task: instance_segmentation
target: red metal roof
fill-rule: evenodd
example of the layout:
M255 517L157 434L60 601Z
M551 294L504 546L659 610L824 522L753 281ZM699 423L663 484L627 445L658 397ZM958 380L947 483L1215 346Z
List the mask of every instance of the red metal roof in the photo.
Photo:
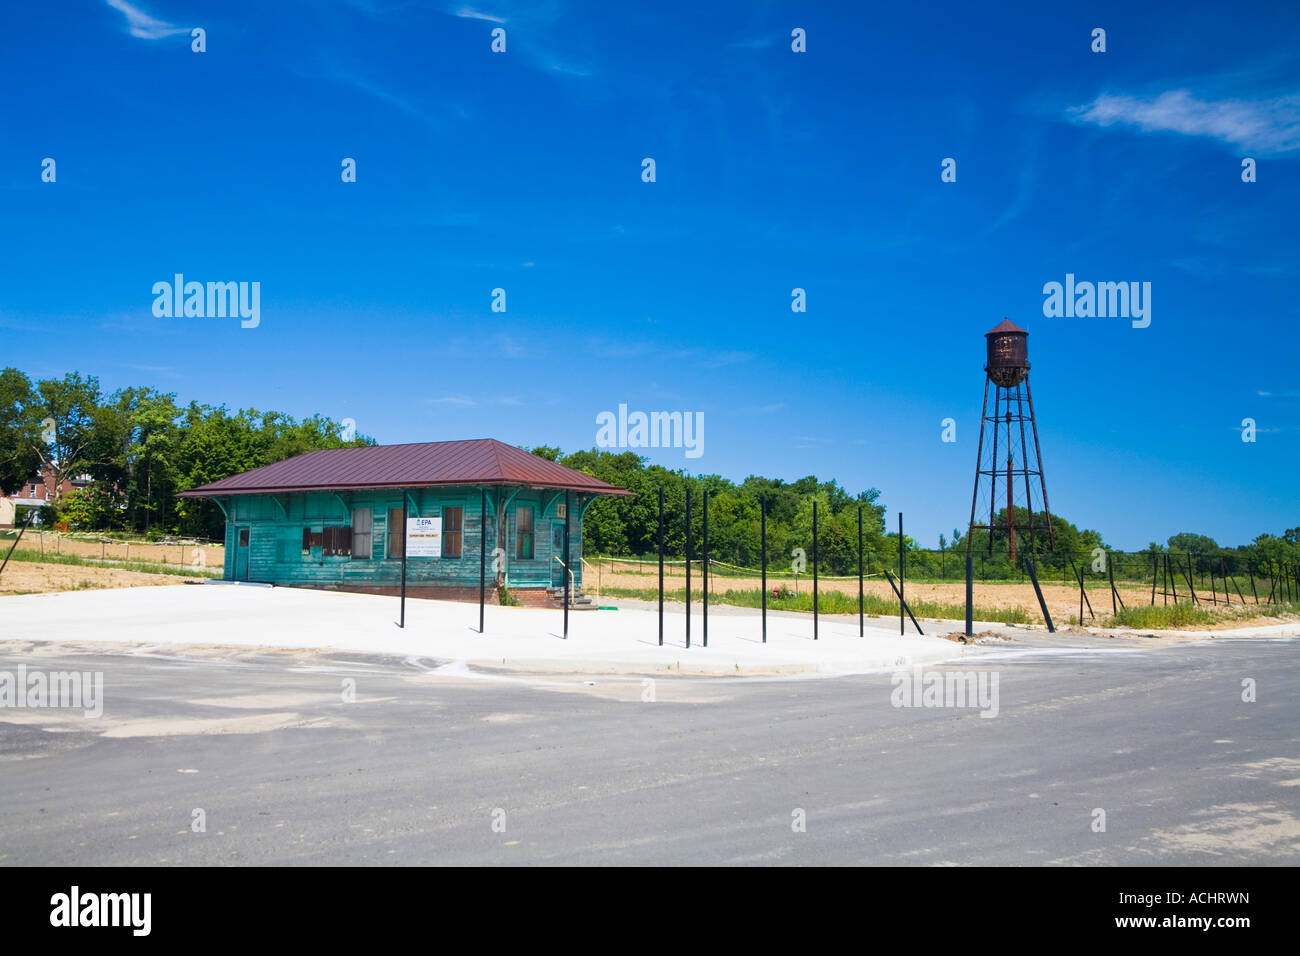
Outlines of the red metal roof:
M317 490L479 485L517 485L561 489L607 495L628 495L632 493L495 439L467 440L318 450L232 476L182 493L178 497L210 497L230 495L299 492Z

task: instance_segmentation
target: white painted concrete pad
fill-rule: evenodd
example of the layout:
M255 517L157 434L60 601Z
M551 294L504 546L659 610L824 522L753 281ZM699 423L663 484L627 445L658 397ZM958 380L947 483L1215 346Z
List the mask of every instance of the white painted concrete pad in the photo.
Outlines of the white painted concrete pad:
M711 612L708 648L700 646L700 608L692 609L692 648L684 644L685 614L680 606L665 611L665 646L658 646L658 616L654 610L634 609L571 612L569 639L562 639L562 610L487 606L485 632L479 635L477 604L407 599L405 629L397 628L399 601L392 597L282 588L206 585L176 585L0 597L0 639L347 650L411 656L532 671L600 673L754 675L775 674L840 675L956 659L980 653L979 649L931 636L900 636L876 625L859 638L856 619L822 617L818 640L813 642L811 617L768 616L768 644L762 644L758 613Z

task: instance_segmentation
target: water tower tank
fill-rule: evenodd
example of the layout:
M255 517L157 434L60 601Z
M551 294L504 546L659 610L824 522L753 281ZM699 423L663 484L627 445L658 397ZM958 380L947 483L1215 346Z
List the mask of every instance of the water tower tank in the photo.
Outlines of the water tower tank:
M1030 367L1027 355L1027 333L1005 318L998 326L986 333L987 347L987 362L985 370L990 380L1002 387L1014 387L1024 380Z

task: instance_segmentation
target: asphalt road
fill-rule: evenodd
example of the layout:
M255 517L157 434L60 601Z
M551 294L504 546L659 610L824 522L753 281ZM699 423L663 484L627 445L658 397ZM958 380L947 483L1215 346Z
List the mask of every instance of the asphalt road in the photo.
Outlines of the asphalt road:
M69 710L0 709L0 865L521 864L1300 864L1300 646L1296 641L1232 640L1169 646L1068 637L1022 645L932 671L983 671L998 678L998 716L987 719L970 707L893 707L890 674L820 680L658 679L651 702L640 680L433 673L440 662L333 653L106 648L60 644L0 643L0 669L103 671L105 707L97 720ZM1256 701L1242 701L1245 678L1256 680ZM348 680L355 682L355 702L342 700Z

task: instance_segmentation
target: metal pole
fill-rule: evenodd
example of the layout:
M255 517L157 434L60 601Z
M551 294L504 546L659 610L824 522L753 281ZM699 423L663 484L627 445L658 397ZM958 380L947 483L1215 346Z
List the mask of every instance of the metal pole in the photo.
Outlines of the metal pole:
M1038 580L1034 563L1032 558L1026 558L1026 566L1030 574L1031 581L1033 585L1049 632L1055 633L1055 628L1051 618Z
M898 586L896 586L888 570L884 568L884 573L889 582L900 599L900 605L905 609L908 616L912 621L918 633L923 635L923 632L912 613L910 609L903 600Z
M1041 490L1043 498L1043 511L1046 518L1049 534L1049 546L1054 549L1055 543L1051 514L1046 492L1044 467L1041 458L1041 451L1032 400L1032 394L1029 382L1029 377L1027 372L1024 381L1026 397L1029 408L1031 427L1034 439L1036 459Z
M987 397L990 381L986 375L986 381L981 414L980 431L977 449L977 469L975 479L975 485L972 496L972 502L967 537L967 556L971 554L971 532L973 528L982 460L982 449L987 409Z
M564 563L564 592L563 635L567 641L569 631L569 611L571 599L571 584L573 577L570 568L571 561L570 550L570 491L565 489L565 513L563 539Z
M898 515L898 530L899 570L898 593L900 601L900 636L905 633L904 611L906 611L904 597L904 559L903 526L902 511Z
M813 572L814 584L813 589L814 641L818 640L818 505L815 498L813 504Z
M973 570L972 559L968 553L965 564L966 568L966 634L969 638L973 636Z
M686 647L690 649L691 633L690 627L691 623L690 611L691 599L691 564L692 554L691 531L691 489L688 483L686 489L685 514L685 523L686 541L685 545L686 565L686 589L685 593L686 611L685 631Z
M1175 606L1178 602L1178 597L1176 587L1176 574L1173 565L1172 559L1170 555L1166 555L1166 565L1167 575L1173 595Z
M403 488L402 532L401 581L401 606L399 627L404 629L407 571L407 539L408 535L407 514L408 503L407 498L407 491Z
M862 522L863 510L861 505L858 510L858 545L859 609L860 637L865 636L864 613L864 588L863 565L863 526Z
M1002 396L1002 386L995 386L995 408L992 420L993 430L993 447L989 473L991 478L990 499L990 510L987 554L991 557L997 498L996 485L999 470L998 449L998 438L1000 400Z
M766 587L767 577L766 517L766 503L764 495L760 499L761 523L761 563L762 571L761 588L762 592L761 613L762 641L765 645L767 639L766 615L767 611L767 591Z
M1117 592L1114 584L1113 567L1113 559L1108 552L1106 561L1107 565L1108 576L1112 598L1112 609L1113 615L1117 613L1118 609L1116 605Z
M6 555L3 563L0 563L0 573L2 573L23 534L31 523L36 513L34 509L29 508L24 524L15 539L13 544Z
M480 532L480 624L479 631L481 635L484 631L485 612L486 536L486 490L481 487Z
M658 492L659 516L657 541L658 545L658 618L658 645L663 646L664 616L664 552L663 548L664 526L664 488L660 486Z
M706 649L708 645L708 599L709 595L708 582L709 547L708 534L708 509L709 493L706 488L703 497L703 544L702 567L702 644Z
M1199 600L1194 589L1193 578L1194 580L1194 570L1190 553L1187 554L1188 564L1188 569L1187 580L1189 589L1192 599L1194 605L1199 604Z
M1248 573L1250 577L1251 588L1254 599L1254 603L1259 604L1258 598L1252 566L1248 566Z
M1150 604L1154 607L1154 600L1156 589L1156 585L1159 574L1158 570L1159 560L1158 554L1153 550L1153 580Z

